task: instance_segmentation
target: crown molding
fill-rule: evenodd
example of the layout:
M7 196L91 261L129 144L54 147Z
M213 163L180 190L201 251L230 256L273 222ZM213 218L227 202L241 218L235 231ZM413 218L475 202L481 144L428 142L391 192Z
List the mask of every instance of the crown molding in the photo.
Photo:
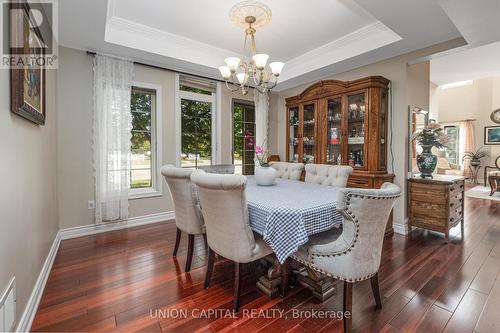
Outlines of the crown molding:
M286 70L280 78L280 82L282 82L329 65L345 60L401 40L402 38L390 29L380 22L375 22L322 46L310 51L290 60L286 64Z

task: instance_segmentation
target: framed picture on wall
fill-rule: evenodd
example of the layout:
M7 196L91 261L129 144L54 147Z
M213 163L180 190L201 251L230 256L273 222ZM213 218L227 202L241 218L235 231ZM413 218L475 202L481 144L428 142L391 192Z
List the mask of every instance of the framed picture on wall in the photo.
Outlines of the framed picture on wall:
M44 41L41 32L32 21L33 20L28 3L24 2L10 3L11 8L10 23L10 53L18 59L18 64L10 69L11 99L11 111L16 114L25 118L37 124L44 125L46 116L45 107L45 65L39 65L39 60L45 56Z
M487 126L489 127L485 127L484 142L485 145L500 145L500 126Z

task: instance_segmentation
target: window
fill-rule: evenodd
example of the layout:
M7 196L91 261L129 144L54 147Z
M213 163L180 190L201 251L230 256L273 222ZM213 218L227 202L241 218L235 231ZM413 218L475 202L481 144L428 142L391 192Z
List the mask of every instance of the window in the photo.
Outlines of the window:
M157 147L157 138L159 131L157 127L160 109L159 104L160 100L159 95L160 89L151 85L142 83L133 86L131 93L131 108L132 120L131 143L131 162L130 179L131 197L142 197L150 195L157 195L161 194L161 183L158 179L160 158L159 154L160 150Z
M253 145L248 145L245 139L245 136L252 136L255 140L255 107L253 103L245 101L233 101L233 106L232 110L233 118L233 163L235 166L235 174L254 175L254 160L255 158Z
M447 146L445 150L446 154L446 159L451 163L456 164L460 164L459 151L459 126L444 126L444 132L448 137L448 141Z
M208 81L184 77L180 77L179 89L180 111L180 166L184 168L197 168L200 166L213 164L216 160L217 149L215 144L216 140L216 128L215 124L216 114L216 89L214 83Z

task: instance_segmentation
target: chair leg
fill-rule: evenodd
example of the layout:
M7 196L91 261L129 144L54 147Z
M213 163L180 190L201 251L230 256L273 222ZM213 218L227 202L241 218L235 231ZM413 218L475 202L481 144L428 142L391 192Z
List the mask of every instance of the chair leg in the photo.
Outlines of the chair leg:
M241 282L241 268L243 264L237 263L235 261L235 280L234 284L233 303L233 311L238 313L239 309L239 302Z
M173 254L173 255L171 256L176 257L180 242L181 238L182 231L178 228L177 227L177 231L175 244Z
M281 266L281 297L285 297L288 290L289 282L289 276L290 258L287 258L283 264Z
M207 240L207 236L205 232L204 234L201 235L203 235L204 243L206 248L209 249L208 241Z
M194 246L194 237L196 237L192 234L189 234L188 239L188 251L186 263L185 272L189 272L190 270L193 256Z
M381 299L380 295L378 277L378 272L373 276L371 278L371 285L372 289L376 304L376 309L381 309L382 307Z
M209 250L209 254L208 258L206 275L205 279L204 288L206 289L208 288L210 284L214 266L215 258L215 253L210 247Z
M343 293L343 301L344 323L344 333L351 333L352 331L352 293L353 283L345 281L344 280Z

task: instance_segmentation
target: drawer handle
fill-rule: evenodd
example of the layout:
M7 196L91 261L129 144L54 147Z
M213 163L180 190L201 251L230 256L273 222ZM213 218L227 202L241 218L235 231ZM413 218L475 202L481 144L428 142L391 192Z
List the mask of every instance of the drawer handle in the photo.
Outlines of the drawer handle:
M453 207L455 204L454 203L450 203L450 207Z

